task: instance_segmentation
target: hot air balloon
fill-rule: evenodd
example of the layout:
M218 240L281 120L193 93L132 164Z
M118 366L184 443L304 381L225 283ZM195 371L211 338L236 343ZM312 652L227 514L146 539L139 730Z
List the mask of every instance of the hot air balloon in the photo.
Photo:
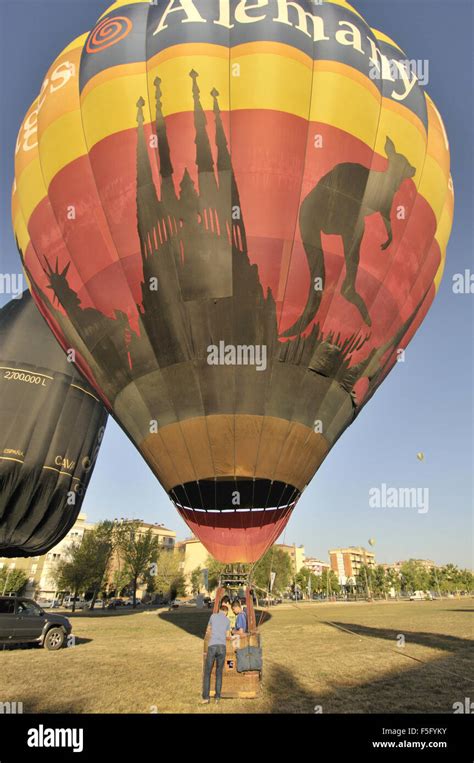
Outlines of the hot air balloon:
M216 558L224 562L254 562L284 529L299 497L331 449L387 375L425 317L439 287L453 215L453 189L449 171L449 147L441 116L409 67L406 54L386 35L372 29L345 0L330 0L316 7L309 0L203 3L196 0L157 3L118 0L103 14L92 31L73 41L54 61L21 127L16 149L13 222L20 253L35 301L63 347L74 347L78 367L147 461L190 528Z
M76 520L93 470L106 423L106 411L93 391L66 357L39 313L29 293L25 292L20 299L14 299L0 310L0 557L24 557L44 554L65 536Z
M369 545L373 547L373 545L374 547L376 542L375 538L370 538L368 541Z
M424 461L424 453L422 452L418 452L417 455L417 459L420 461Z

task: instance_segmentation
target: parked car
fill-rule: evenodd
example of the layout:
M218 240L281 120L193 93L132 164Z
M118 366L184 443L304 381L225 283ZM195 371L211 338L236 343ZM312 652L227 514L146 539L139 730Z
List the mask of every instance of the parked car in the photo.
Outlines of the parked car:
M44 609L48 608L52 608L53 600L47 599L37 599L36 602L38 606Z
M115 609L118 607L124 606L124 602L122 599L118 598L113 598L107 605L107 609Z
M61 615L53 613L46 613L34 600L15 596L8 597L0 596L0 643L36 643L52 651L58 650L64 645L66 638L72 631L72 627L68 619Z
M433 598L431 593L429 592L424 591L420 590L416 590L413 594L410 595L409 599L410 601L419 600L432 600Z
M160 607L168 606L169 602L168 600L161 596L157 596L156 598L152 600L152 605Z
M124 606L133 606L133 598L129 598L131 599L128 599L123 602ZM141 600L137 599L136 598L136 603L135 601L136 606L142 606L142 604Z
M273 596L268 596L270 597L264 597L260 598L257 602L258 606L262 606L267 607L276 605L280 603L281 603L281 599L279 599Z
M84 604L86 604L86 600L82 597L78 597L68 596L63 599L63 607L68 609L72 609L73 603L75 600L75 608L78 609L84 608Z
M82 600L82 599L78 602L76 602L76 606L75 609L78 610L89 610L91 606L91 600Z
M169 609L177 609L181 607L196 606L196 599L188 599L176 598L170 602Z

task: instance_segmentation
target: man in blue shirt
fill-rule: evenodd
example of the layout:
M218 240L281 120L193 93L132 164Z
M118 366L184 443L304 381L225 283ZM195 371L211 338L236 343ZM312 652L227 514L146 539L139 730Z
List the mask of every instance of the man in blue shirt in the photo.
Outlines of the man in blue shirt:
M219 613L212 614L209 623L210 635L208 645L206 661L204 669L203 686L203 704L208 704L210 700L210 684L211 674L214 662L216 662L216 678L215 699L216 703L219 702L221 693L223 671L226 653L226 641L230 636L230 623L226 614L227 610L227 605L221 604Z
M242 610L240 603L237 599L232 605L232 609L236 616L235 626L233 632L235 634L244 635L247 631L247 616L246 612Z

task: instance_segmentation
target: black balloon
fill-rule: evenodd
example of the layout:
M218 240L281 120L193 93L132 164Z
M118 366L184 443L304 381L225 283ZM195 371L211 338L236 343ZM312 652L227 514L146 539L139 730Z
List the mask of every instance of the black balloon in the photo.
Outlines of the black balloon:
M96 396L57 343L35 305L29 293L25 292L21 299L14 299L0 310L0 556L9 557L39 555L45 553L65 536L76 520L92 473L106 424L107 414Z

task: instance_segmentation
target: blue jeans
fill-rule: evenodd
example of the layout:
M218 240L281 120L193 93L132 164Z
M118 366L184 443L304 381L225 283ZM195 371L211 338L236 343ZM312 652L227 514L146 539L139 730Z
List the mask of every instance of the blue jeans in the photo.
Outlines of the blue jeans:
M204 669L203 686L203 699L209 699L210 695L210 686L211 674L214 662L216 660L216 680L215 697L220 699L222 684L222 679L226 653L226 645L214 645L208 647L206 661Z

